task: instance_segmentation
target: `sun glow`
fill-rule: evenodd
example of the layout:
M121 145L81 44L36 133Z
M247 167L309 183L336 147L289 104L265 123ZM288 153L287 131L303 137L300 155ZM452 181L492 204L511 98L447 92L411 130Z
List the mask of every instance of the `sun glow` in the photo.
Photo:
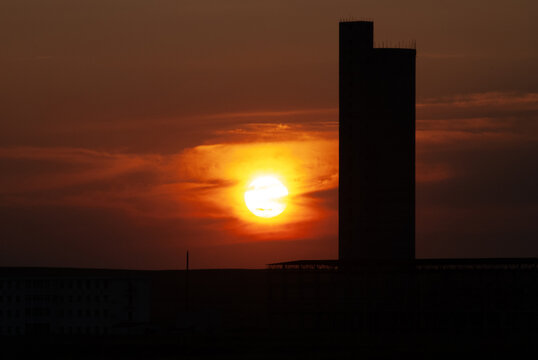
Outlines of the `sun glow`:
M248 209L256 216L264 218L272 218L281 214L286 209L286 198L288 194L288 189L276 178L272 176L262 176L257 178L249 184L248 189L244 195L245 202Z
M221 222L225 223L226 231L243 236L248 234L248 241L274 239L285 240L310 237L311 232L315 232L316 236L325 231L334 231L334 227L321 229L316 226L334 215L335 209L332 203L331 191L338 186L338 140L308 139L296 141L200 145L181 155L181 174L190 180L181 184L183 190L178 192L182 197L183 203L189 201L188 215L192 216L216 219L208 227ZM256 181L261 178L274 178L271 182L282 192L271 195L271 191L257 193L265 187Z

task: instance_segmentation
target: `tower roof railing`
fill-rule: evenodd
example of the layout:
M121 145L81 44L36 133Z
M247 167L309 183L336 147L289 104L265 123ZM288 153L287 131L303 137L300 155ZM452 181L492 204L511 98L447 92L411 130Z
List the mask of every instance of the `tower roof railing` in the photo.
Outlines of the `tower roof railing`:
M380 41L374 41L374 48L379 48L383 49L385 48L406 49L415 49L416 51L416 40L393 41L387 41L384 40Z
M362 17L349 16L345 17L340 17L339 22L343 23L352 22L373 22L374 20L373 18L367 17Z

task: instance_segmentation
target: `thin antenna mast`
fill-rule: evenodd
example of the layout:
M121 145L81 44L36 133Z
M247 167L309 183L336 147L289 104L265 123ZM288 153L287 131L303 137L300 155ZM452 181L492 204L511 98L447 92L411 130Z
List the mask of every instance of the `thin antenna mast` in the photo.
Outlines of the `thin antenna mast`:
M185 283L185 308L187 312L189 308L189 276L188 278L189 270L189 252L187 249L186 256L186 273L185 278L186 276Z

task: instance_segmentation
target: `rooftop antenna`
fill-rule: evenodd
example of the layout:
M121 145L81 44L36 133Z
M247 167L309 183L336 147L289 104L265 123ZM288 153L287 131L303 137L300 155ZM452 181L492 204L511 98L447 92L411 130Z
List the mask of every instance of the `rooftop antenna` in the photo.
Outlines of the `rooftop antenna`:
M189 272L189 252L187 249L186 254L186 272L185 279L186 277L185 286L185 308L187 312L189 308L189 280L188 276Z

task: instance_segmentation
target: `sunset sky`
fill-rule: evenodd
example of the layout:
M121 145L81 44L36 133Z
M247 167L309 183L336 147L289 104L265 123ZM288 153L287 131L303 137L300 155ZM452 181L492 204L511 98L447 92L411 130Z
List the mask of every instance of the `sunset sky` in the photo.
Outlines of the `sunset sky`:
M298 259L337 259L338 215L338 20L344 17L374 19L375 42L417 40L417 213L416 257L538 257L538 3L534 1L329 1L264 0L260 1L4 0L0 7L0 266L54 266L153 269L183 268L187 249L194 268L259 268L268 263ZM271 220L256 218L245 206L243 196L251 180L266 173L278 177L289 190L288 206L282 214Z

